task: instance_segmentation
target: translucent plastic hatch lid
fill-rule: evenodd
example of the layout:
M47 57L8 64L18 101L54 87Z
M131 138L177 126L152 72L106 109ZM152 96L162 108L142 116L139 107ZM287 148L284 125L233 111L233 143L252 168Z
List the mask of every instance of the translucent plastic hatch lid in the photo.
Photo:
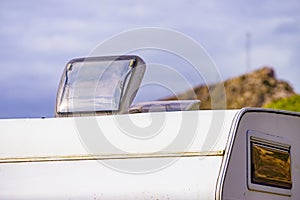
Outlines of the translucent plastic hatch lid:
M63 73L57 94L56 105L56 117L83 116L96 115L121 114L147 112L164 112L177 111L196 110L200 108L200 100L194 95L189 95L185 98L173 99L169 96L174 95L180 97L181 92L192 90L189 84L184 84L183 78L169 69L166 70L164 66L149 64L146 69L146 63L139 56L125 55L120 56L107 56L80 58L74 59L68 62Z

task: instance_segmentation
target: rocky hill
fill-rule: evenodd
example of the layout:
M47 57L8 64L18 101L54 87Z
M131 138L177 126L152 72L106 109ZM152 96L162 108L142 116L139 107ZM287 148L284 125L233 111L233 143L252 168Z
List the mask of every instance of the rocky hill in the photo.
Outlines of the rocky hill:
M227 109L235 109L245 107L263 107L264 105L281 98L291 97L296 94L293 89L287 82L276 79L275 73L273 69L269 67L264 67L251 73L246 74L238 77L227 80L220 84L224 84L226 97ZM211 94L216 94L215 99L222 99L223 97L219 95L220 88L217 83L216 85L207 86L203 85L194 88L195 93L191 91L185 93L178 96L177 98L173 97L167 98L168 100L181 99L190 99L196 94L197 98L201 100L201 109L211 109Z

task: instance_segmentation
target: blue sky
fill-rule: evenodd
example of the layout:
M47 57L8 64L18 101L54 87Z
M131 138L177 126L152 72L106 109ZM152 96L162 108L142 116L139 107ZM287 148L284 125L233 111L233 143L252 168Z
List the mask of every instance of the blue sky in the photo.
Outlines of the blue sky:
M24 1L0 0L0 43L1 47L0 56L0 89L1 93L0 104L0 118L9 118L53 116L54 111L56 91L62 71L67 61L73 58L85 56L100 43L112 36L126 30L144 27L159 27L173 29L187 35L195 40L203 46L218 66L224 80L256 69L265 65L274 67L278 78L289 82L298 93L300 93L300 62L299 58L300 46L300 4L299 0L275 1L242 1L237 0L225 1L199 1L159 0L143 1L137 0L125 1L86 1L82 0L64 1L55 0L51 1L40 1L30 0ZM250 70L246 66L246 32L251 33Z

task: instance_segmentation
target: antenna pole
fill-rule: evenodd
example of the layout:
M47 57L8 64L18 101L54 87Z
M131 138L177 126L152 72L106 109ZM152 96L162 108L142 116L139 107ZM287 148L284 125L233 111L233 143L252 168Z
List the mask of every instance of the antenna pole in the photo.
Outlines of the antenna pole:
M252 33L248 32L246 34L246 72L248 72L252 69L250 69L251 65L251 60L250 56L252 55L250 55L251 49L251 34Z

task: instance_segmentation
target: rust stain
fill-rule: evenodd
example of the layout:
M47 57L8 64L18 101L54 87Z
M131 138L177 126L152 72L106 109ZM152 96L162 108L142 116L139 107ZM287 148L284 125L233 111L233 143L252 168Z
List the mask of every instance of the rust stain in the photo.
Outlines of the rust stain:
M121 159L125 159L148 158L161 158L184 157L193 157L216 156L223 156L224 154L224 150L221 150L217 151L210 151L188 152L163 152L153 153L131 154L105 154L93 155L89 154L83 155L73 155L51 156L46 156L24 157L18 157L4 158L0 158L0 164L3 163L13 163L36 162L48 162L69 161L73 161L96 160L100 160Z

